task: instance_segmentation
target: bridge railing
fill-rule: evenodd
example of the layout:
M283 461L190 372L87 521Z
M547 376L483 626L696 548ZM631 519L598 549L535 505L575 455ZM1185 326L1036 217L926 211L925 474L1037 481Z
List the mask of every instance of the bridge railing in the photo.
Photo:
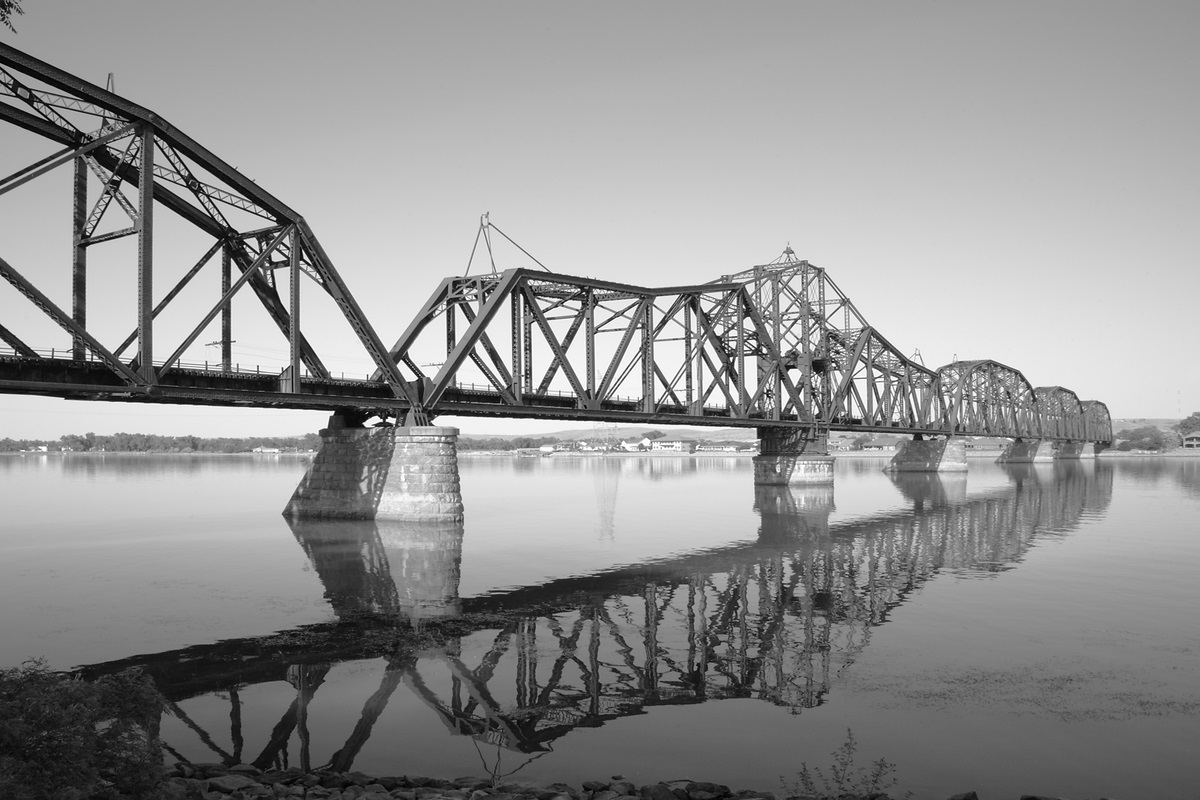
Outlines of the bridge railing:
M281 376L288 368L275 365L244 364L234 361L227 370L221 363L206 361L176 361L173 367L179 371L206 372L217 374L233 374L245 376ZM30 352L23 352L0 344L0 358L35 358L39 360L80 362L92 364L103 364L105 360L92 353L88 352L77 358L71 348L30 348ZM373 379L370 373L349 374L342 372L336 374L330 373L328 378L322 378L302 367L301 378L307 380L338 380L369 381ZM155 360L155 366L161 366L167 363L161 360Z

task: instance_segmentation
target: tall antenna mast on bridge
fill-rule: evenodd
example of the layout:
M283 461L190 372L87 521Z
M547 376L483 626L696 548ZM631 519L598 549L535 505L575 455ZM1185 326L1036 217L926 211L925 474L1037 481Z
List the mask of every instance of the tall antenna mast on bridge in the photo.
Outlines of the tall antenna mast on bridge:
M480 223L464 275L468 275L481 237L487 249L492 275L497 274L502 270L498 270L495 262L491 239L491 231L494 230L536 264L544 271L551 272L546 266L490 221L490 212L484 212L480 218Z
M794 250L790 246L790 242L788 242L780 256L770 262L771 265L780 264L793 263L799 261L795 254Z

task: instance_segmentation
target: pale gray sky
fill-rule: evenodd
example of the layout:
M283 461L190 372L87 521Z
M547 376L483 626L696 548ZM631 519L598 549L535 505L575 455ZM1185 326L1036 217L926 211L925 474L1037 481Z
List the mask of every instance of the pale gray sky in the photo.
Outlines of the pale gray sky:
M992 358L1021 370L1034 385L1061 385L1107 403L1114 417L1170 417L1200 409L1200 370L1195 369L1200 200L1200 109L1193 86L1200 69L1200 5L1193 2L823 3L296 2L24 1L26 13L1 40L99 84L113 71L119 93L159 113L305 216L386 343L395 339L440 278L462 272L482 212L555 271L651 285L699 282L775 258L789 241L798 255L824 267L874 327L906 353L918 349L930 367L959 358ZM0 395L0 437L50 437L89 430L215 435L300 432L320 428L324 414L81 403ZM8 199L0 196L0 255L69 276L70 242L57 234L31 241L44 222ZM54 149L7 127L0 130L0 173L7 174ZM0 314L27 314L20 296L0 285ZM125 302L128 289L94 283L91 294ZM513 430L516 424L462 421L464 430ZM69 194L57 189L62 220L68 224ZM351 352L335 370L357 368L363 359Z

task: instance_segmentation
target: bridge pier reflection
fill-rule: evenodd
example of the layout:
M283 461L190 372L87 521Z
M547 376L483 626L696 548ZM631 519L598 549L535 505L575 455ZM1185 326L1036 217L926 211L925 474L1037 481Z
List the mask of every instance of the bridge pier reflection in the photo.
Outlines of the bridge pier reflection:
M425 620L458 616L460 610L459 591L461 554L464 531L462 522L406 522L386 520L359 521L343 520L291 520L289 525L325 588L325 596L339 618L348 621L367 614L407 621L414 626Z
M835 508L833 485L796 487L778 486L756 486L754 508L760 515L759 543L784 543L807 538L820 539L829 536L829 517Z
M1102 463L1063 462L1005 465L1008 482L971 494L964 473L894 473L889 477L911 507L833 524L834 487L755 487L754 504L761 521L757 540L653 562L467 598L458 595L462 524L431 525L378 521L297 520L291 528L315 569L339 621L253 639L218 643L83 668L87 678L141 665L173 704L162 729L169 748L194 760L251 761L262 768L287 763L350 770L375 730L406 723L386 715L389 703L404 689L434 713L450 734L467 736L503 751L537 755L574 730L664 706L751 697L799 712L830 702L840 675L862 657L876 628L891 619L925 584L947 570L985 574L1016 568L1037 536L1064 536L1083 516L1105 509L1112 492L1112 468ZM264 697L276 705L252 710L256 720L277 720L262 745L246 743L241 719ZM212 729L227 719L187 700L202 695L229 700L228 736ZM332 694L356 691L362 702L314 703L320 687L347 679ZM290 694L250 691L253 683L288 682ZM365 664L377 662L364 682L364 669L335 670L343 661Z

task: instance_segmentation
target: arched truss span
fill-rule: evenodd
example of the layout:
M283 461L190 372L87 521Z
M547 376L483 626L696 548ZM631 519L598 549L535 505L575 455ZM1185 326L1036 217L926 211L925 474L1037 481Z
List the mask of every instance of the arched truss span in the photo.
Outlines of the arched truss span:
M1004 437L1038 438L1043 435L1035 390L1022 373L1015 369L991 360L957 361L937 370L938 395L942 417L942 430L951 433Z
M1074 392L1061 386L1035 388L1042 418L1043 434L1044 438L1073 440L1080 441L1086 439L1086 415L1082 404Z
M787 424L935 432L934 372L908 359L869 325L820 267L791 258L694 286L650 288L524 269L444 280L389 353L405 379L422 386L422 402L435 413L467 408L498 415L529 414L605 418L614 413L657 419L674 415L735 424Z
M1085 440L1098 443L1111 444L1112 440L1112 425L1110 415L1106 405L1099 401L1082 401L1085 419Z

